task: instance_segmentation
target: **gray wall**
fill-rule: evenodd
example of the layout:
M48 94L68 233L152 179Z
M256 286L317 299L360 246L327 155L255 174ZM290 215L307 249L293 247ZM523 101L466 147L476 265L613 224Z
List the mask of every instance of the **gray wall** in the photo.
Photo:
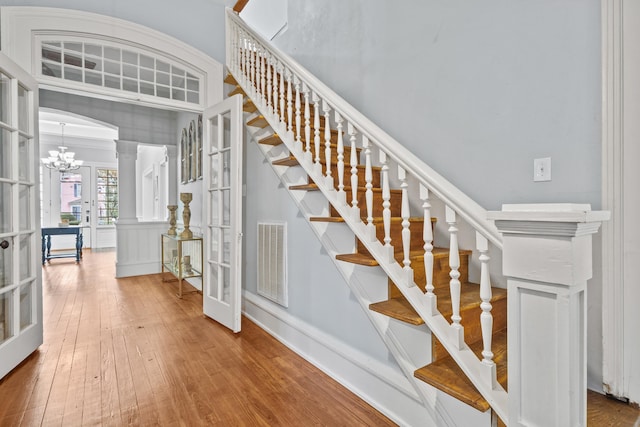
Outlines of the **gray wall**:
M382 128L487 209L499 209L502 203L561 202L591 203L595 209L600 206L600 0L493 0L478 2L463 0L410 0L399 3L382 0L344 0L339 3L329 0L289 1L288 30L273 41L279 48L292 56ZM552 157L552 182L533 183L533 158Z
M40 90L40 106L74 113L83 116L90 117L117 126L119 130L119 139L139 142L148 144L171 145L176 145L177 112L109 101L47 90Z
M287 222L287 250L289 302L288 313L372 357L397 367L377 333L358 303L351 295L348 287L304 217L300 213L297 207L254 142L248 142L245 146L245 163L244 168L247 185L247 195L245 200L244 260L245 264L244 277L245 289L257 295L257 222Z
M224 28L225 23L224 12L225 4L230 5L236 4L234 0L182 0L178 2L165 0L110 0L104 1L88 0L0 0L0 6L28 6L51 7L80 10L114 17L134 22L162 32L172 36L197 48L223 64L225 55L224 42L225 33Z
M601 206L601 111L600 0L493 0L478 2L463 0L410 0L398 3L384 0L297 0L289 2L287 32L273 40L274 44L294 58L383 129L488 210L498 210L503 203L571 202L591 204L594 210ZM588 322L588 385L595 390L602 390L602 286L599 235L594 242L594 278L589 281ZM533 183L533 158L552 157L552 182Z

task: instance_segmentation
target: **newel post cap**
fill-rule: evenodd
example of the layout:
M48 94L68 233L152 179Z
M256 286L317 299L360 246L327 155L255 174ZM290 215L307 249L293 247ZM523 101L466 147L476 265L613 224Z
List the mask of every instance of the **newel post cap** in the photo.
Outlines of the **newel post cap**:
M609 211L592 211L589 204L524 204L512 205L503 205L502 211L488 212L488 219L495 221L495 225L503 235L503 272L505 276L566 286L570 286L589 279L592 275L592 258L591 235L597 232L602 221L608 220L610 215Z
M562 236L569 237L596 233L602 221L610 219L610 211L592 211L590 204L577 204L565 203L563 204L504 204L501 211L489 211L487 218L494 221L499 231L504 234L532 234L552 236Z

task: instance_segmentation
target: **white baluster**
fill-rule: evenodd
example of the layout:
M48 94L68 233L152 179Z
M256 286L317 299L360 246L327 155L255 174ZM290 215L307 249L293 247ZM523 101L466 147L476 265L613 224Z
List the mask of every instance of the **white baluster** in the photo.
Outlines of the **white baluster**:
M300 79L296 76L294 77L295 89L295 122L296 126L295 127L296 131L295 133L295 137L297 144L296 143L297 148L303 151L301 136L301 106L300 95L301 97L300 88Z
M257 99L259 96L261 91L260 68L260 60L261 56L260 51L260 47L257 43L254 47L255 67L254 90L256 97L253 99Z
M481 270L480 275L480 293L481 303L480 307L482 311L480 319L483 341L483 352L482 350L483 359L482 363L488 365L493 365L493 354L491 350L493 326L493 317L491 313L492 307L491 300L492 294L489 271L488 240L478 232L476 232L476 246L480 254L479 258Z
M314 159L314 166L317 173L321 174L322 172L320 160L320 146L321 142L320 137L320 103L319 105L320 98L314 91L313 95L314 109L314 152L315 150Z
M239 73L239 76L242 76L244 68L243 67L243 53L242 36L242 32L238 30L238 35L237 56L237 61Z
M336 111L335 115L336 125L336 129L338 133L337 146L336 150L337 152L337 164L338 186L338 194L339 200L343 203L347 204L346 198L346 194L344 190L344 151L343 128L343 120L340 114Z
M365 199L367 215L367 228L369 232L369 241L374 242L376 239L376 232L373 222L373 200L372 167L370 143L367 137L363 134L363 146L365 153L365 180L366 184ZM357 195L353 196L357 198Z
M454 339L459 349L464 345L464 337L463 328L461 324L460 307L461 284L459 280L460 274L458 270L460 266L460 260L457 235L458 231L456 219L456 212L447 205L445 215L447 224L449 225L450 243L449 259L450 273L450 289L452 309L452 327L454 331Z
M308 163L311 164L313 159L312 155L311 146L311 127L310 104L309 100L310 94L310 90L307 85L303 81L303 90L305 103L304 108L305 132L305 157Z
M262 50L260 57L260 98L262 106L266 105L265 104L266 82L265 70L266 66L265 54L265 50Z
M279 120L282 130L282 134L284 134L286 130L285 116L286 110L285 87L285 79L284 81L285 73L285 69L283 64L280 70L280 83L279 81L280 101L279 111L280 115Z
M286 70L287 88L286 98L287 110L287 131L291 138L293 138L293 106L292 83L292 72L288 69Z
M267 77L267 86L266 90L267 100L267 109L270 115L274 114L272 99L272 89L273 91L272 82L272 62L271 55L267 55L267 67L266 71Z
M350 167L351 165L350 173L351 195L352 199L351 204L352 206L353 220L360 220L360 210L358 204L358 166L357 145L356 138L357 130L349 121L347 124L347 129L350 139ZM339 177L343 175L339 173Z
M424 253L424 263L426 282L425 291L426 291L425 295L428 301L428 307L430 314L434 315L437 311L437 304L436 295L434 294L433 275L433 267L434 261L433 252L433 232L431 222L431 215L430 211L431 205L429 199L429 192L427 187L420 183L420 198L423 202L422 206L424 213L423 217L424 221L423 227Z
M229 67L231 71L237 71L237 31L235 27L231 28L227 28L230 35L230 46L229 63Z
M325 120L324 128L325 150L325 178L326 184L328 188L334 188L334 183L332 175L332 163L331 134L329 123L330 114L331 108L326 100L323 100L323 109Z
M390 227L391 229L391 212L390 208L391 204L390 199L389 170L387 154L382 149L379 153L379 159L381 164L382 192L383 221L384 235L384 242L385 254L389 262L393 262L394 259L393 254L394 250L391 244Z
M403 269L407 279L407 283L413 283L413 271L411 267L410 252L411 237L410 226L410 212L407 177L405 169L399 166L398 167L398 178L401 183L401 193L402 197L401 202L402 233L401 231L403 251Z
M253 43L250 43L248 51L249 55L249 94L255 94L256 89L255 86L255 56L254 47Z
M274 118L278 118L278 105L279 95L278 84L279 80L278 69L278 62L276 58L273 58L273 76L272 85L273 91L272 98L273 112Z
M260 91L260 63L259 48L257 44L256 44L253 51L254 59L254 73L255 73L253 89L255 95L254 99L258 98Z
M233 58L233 62L234 70L236 71L236 75L240 75L240 69L241 71L240 62L240 56L241 54L239 41L240 35L238 29L236 28L234 32L234 39L233 52L234 50Z
M241 60L242 66L242 78L245 83L247 82L248 67L247 48L247 42L246 37L243 33L241 57L242 56Z

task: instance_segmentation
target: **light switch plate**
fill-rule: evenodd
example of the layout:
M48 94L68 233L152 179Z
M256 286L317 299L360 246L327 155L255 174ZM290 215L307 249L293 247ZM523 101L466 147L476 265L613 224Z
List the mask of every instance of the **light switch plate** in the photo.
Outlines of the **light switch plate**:
M543 158L534 159L534 175L533 180L537 182L551 181L551 157Z

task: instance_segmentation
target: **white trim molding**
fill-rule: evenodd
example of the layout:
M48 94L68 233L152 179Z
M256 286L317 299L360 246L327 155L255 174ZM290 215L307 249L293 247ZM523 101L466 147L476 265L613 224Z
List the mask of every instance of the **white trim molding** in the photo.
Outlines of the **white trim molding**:
M201 111L208 105L213 105L223 99L223 65L197 49L179 40L160 32L138 24L109 16L69 9L38 7L16 7L8 6L0 8L0 49L6 54L37 78L41 86L49 89L112 100L118 100L143 105L191 111ZM152 56L160 56L191 71L201 79L199 104L163 99L153 96L142 96L138 93L110 90L98 86L45 76L41 73L41 42L48 37L63 39L68 38L87 39L142 52L147 52Z
M623 382L622 327L624 314L623 303L624 239L624 223L622 214L623 166L622 98L623 90L622 67L622 0L602 0L602 208L611 211L612 220L602 225L602 253L603 275L602 310L603 332L603 384L605 392L621 396Z
M640 174L637 164L640 153L640 124L636 118L640 113L640 54L637 50L635 41L640 37L640 4L635 0L602 0L602 208L611 211L612 221L603 224L603 246L602 253L603 275L602 313L603 329L603 388L605 392L618 398L636 403L640 403L640 368L637 363L640 353L640 338L636 330L640 320L637 303L640 299L640 288L637 284L637 277L640 272L637 257L640 247L640 224L637 219L637 213L640 206L640 195L637 190Z

